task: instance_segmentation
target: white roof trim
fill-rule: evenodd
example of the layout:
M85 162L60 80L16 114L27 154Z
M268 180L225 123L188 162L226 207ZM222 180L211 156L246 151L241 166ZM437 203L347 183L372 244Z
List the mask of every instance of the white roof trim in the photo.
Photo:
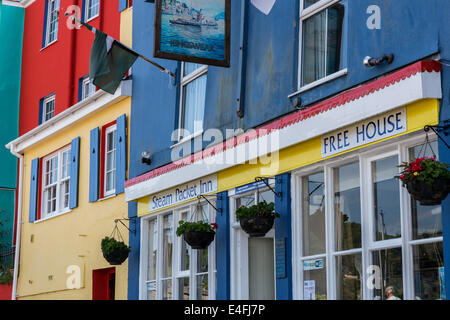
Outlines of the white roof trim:
M102 90L99 90L91 96L79 102L37 127L9 143L5 147L11 150L11 152L23 154L26 149L41 142L49 137L66 129L81 121L99 111L104 109L125 99L131 95L132 80L124 80L114 94L114 96Z

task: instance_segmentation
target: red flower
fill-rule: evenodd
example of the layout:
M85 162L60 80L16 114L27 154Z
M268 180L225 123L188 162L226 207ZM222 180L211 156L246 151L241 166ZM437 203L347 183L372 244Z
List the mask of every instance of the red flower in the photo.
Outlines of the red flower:
M213 228L214 229L218 229L218 225L215 223L211 223L211 225Z

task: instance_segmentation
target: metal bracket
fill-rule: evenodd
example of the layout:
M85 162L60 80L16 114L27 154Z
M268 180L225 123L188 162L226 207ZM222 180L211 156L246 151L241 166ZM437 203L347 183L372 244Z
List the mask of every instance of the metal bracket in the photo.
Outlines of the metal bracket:
M128 232L132 232L135 236L136 234L136 230L132 230L122 222L123 220L128 221L132 220L131 219L127 219L123 218L125 219L116 219L113 221L117 224L119 222L128 230L130 231ZM133 218L134 220L134 217Z
M262 181L275 195L276 196L281 198L282 197L282 193L281 192L277 192L272 188L268 182L268 179L270 178L259 177L255 177L255 182L257 182Z
M450 127L450 122L449 120L445 120L447 121L444 121L444 126L435 125L435 126L430 125L426 125L424 128L425 133L430 131L430 128L438 137L447 147L449 150L450 148L450 147L448 143L444 140L438 132L441 131L446 136L450 135L448 131Z
M199 199L203 198L209 205L211 205L216 211L217 212L222 213L222 209L220 207L219 209L214 206L204 195L200 195L196 198Z

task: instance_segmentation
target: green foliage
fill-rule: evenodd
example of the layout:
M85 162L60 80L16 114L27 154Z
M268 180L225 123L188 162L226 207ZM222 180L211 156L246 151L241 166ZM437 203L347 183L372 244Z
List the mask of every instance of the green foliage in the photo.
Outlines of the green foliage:
M0 284L11 284L13 280L13 277L10 271L11 270L6 270L0 274Z
M108 237L106 237L102 239L101 243L101 247L102 251L109 255L113 252L117 250L125 250L129 252L130 252L130 247L125 244L125 243L121 241L117 241L116 239Z
M179 225L176 231L176 235L179 236L186 232L216 232L213 230L217 229L217 223L210 223L202 221L194 222L188 222L181 220L180 222L179 220Z
M264 200L265 201L260 202L257 204L250 207L240 206L236 211L236 215L237 219L259 216L272 217L277 218L281 216L279 214L275 212L274 207L274 202L268 203Z
M432 184L437 179L450 179L449 165L445 163L437 161L434 156L430 158L426 157L422 157L415 160L409 163L404 161L399 167L403 168L401 173L398 177L402 182L403 186L406 186L408 182L415 180L422 181L428 184Z

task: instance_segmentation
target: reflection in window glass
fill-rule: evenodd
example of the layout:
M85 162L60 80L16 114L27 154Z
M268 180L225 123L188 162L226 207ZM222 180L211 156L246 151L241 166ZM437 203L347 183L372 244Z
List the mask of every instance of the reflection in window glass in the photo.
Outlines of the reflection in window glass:
M148 281L147 286L147 300L156 300L156 276L157 254L158 235L157 226L157 218L149 222L148 239L148 255L147 278Z
M172 280L170 279L166 280L163 280L162 283L162 300L172 300Z
M275 195L271 190L267 190L265 191L259 192L259 202L267 201L266 202L268 203L275 202Z
M442 214L441 205L431 206L424 206L419 203L421 202L414 200L411 196L412 231L413 239L419 239L442 236ZM430 157L434 155L437 156L438 146L436 140L427 145L422 144L409 149L409 160L413 161L419 157L423 157L425 156Z
M322 0L304 0L304 8L306 8Z
M189 277L184 277L186 278L182 278L178 279L178 288L179 292L178 299L181 300L189 300Z
M401 237L400 204L399 181L395 177L399 172L397 155L372 162L373 192L374 205L375 237L376 241L384 240Z
M303 255L306 256L324 253L325 251L325 209L324 176L323 172L302 178L303 202L303 251Z
M392 249L385 249L372 252L372 264L375 268L374 277L374 281L373 298L376 300L392 300L403 299L403 289L402 266L402 248L396 248Z
M303 295L303 300L327 300L326 268L326 258L318 258L320 259L308 260L303 261L304 278Z
M180 267L180 271L184 271L189 270L190 266L190 260L189 247L187 243L183 240L183 237L181 237L181 241L180 242L181 246L180 250L181 254L180 261L181 265ZM181 220L185 221L189 221L188 212L183 212L181 215Z
M337 300L361 300L362 298L363 279L361 254L351 255L337 256L336 259L336 278Z
M445 299L444 289L443 272L444 263L443 258L443 244L441 242L427 244L414 246L413 249L414 271L415 295L415 299L424 300L428 300Z
M255 197L252 193L251 195L239 197L236 201L236 208L238 208L242 206L247 207L253 206L255 203Z
M361 216L360 193L359 162L351 164L334 169L334 200L335 222L336 250L339 251L357 248L361 248Z
M197 282L197 299L200 300L208 300L208 274L201 274L203 275L198 275L196 280Z
M163 278L172 277L172 263L173 241L173 225L172 227L173 215L172 214L164 216L163 223L164 230L163 231Z

